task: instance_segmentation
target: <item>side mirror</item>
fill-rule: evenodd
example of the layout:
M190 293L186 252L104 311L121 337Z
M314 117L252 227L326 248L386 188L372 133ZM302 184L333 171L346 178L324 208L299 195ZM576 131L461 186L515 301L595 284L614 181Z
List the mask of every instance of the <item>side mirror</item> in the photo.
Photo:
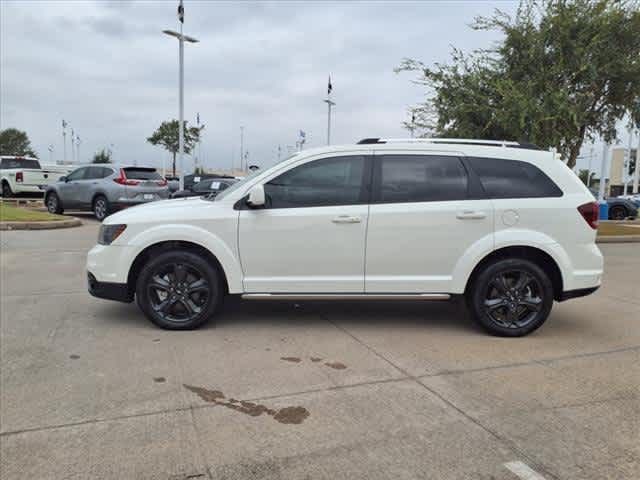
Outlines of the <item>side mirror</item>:
M66 176L63 176L59 177L58 181L61 182L65 182L65 184L68 180Z
M254 185L249 192L249 196L247 200L247 204L252 207L260 207L265 205L265 195L264 186L260 184L261 185Z

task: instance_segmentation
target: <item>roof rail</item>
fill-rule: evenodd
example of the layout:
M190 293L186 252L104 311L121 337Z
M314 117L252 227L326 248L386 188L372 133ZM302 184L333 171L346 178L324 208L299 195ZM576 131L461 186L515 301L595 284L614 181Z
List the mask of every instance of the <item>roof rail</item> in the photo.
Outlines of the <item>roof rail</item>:
M449 138L366 138L358 142L358 144L384 144L407 143L414 143L418 144L423 143L439 144L493 146L539 150L541 149L532 143L500 140L483 140L471 139Z

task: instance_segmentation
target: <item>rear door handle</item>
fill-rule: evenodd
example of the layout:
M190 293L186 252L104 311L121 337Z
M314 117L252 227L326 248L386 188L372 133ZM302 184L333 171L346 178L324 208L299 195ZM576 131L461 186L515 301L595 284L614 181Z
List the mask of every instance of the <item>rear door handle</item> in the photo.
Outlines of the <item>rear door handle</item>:
M472 219L482 219L486 218L486 213L481 211L461 211L463 212L458 212L456 216L458 220L459 219L463 220Z
M341 215L332 219L332 222L338 224L343 224L360 223L362 219L360 217L356 216Z

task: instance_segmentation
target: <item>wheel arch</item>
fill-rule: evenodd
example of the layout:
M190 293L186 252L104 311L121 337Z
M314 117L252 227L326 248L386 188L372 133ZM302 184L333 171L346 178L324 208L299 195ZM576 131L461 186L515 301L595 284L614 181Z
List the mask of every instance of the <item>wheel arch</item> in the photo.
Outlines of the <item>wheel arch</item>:
M528 260L534 263L544 270L549 277L553 285L554 299L560 300L564 287L562 272L556 260L547 252L539 248L527 245L512 245L496 249L486 255L476 265L469 276L468 276L464 292L466 295L480 272L487 266L496 261L509 258L515 258Z

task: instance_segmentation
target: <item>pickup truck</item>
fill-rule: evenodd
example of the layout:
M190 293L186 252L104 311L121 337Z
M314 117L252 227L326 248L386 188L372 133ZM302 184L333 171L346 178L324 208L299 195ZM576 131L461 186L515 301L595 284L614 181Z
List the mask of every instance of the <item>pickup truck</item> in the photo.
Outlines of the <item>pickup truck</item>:
M42 194L44 190L49 184L54 183L61 177L67 174L67 169L62 166L42 168L38 159L30 157L8 156L0 156L0 171L1 191L2 197L9 197L21 193Z

